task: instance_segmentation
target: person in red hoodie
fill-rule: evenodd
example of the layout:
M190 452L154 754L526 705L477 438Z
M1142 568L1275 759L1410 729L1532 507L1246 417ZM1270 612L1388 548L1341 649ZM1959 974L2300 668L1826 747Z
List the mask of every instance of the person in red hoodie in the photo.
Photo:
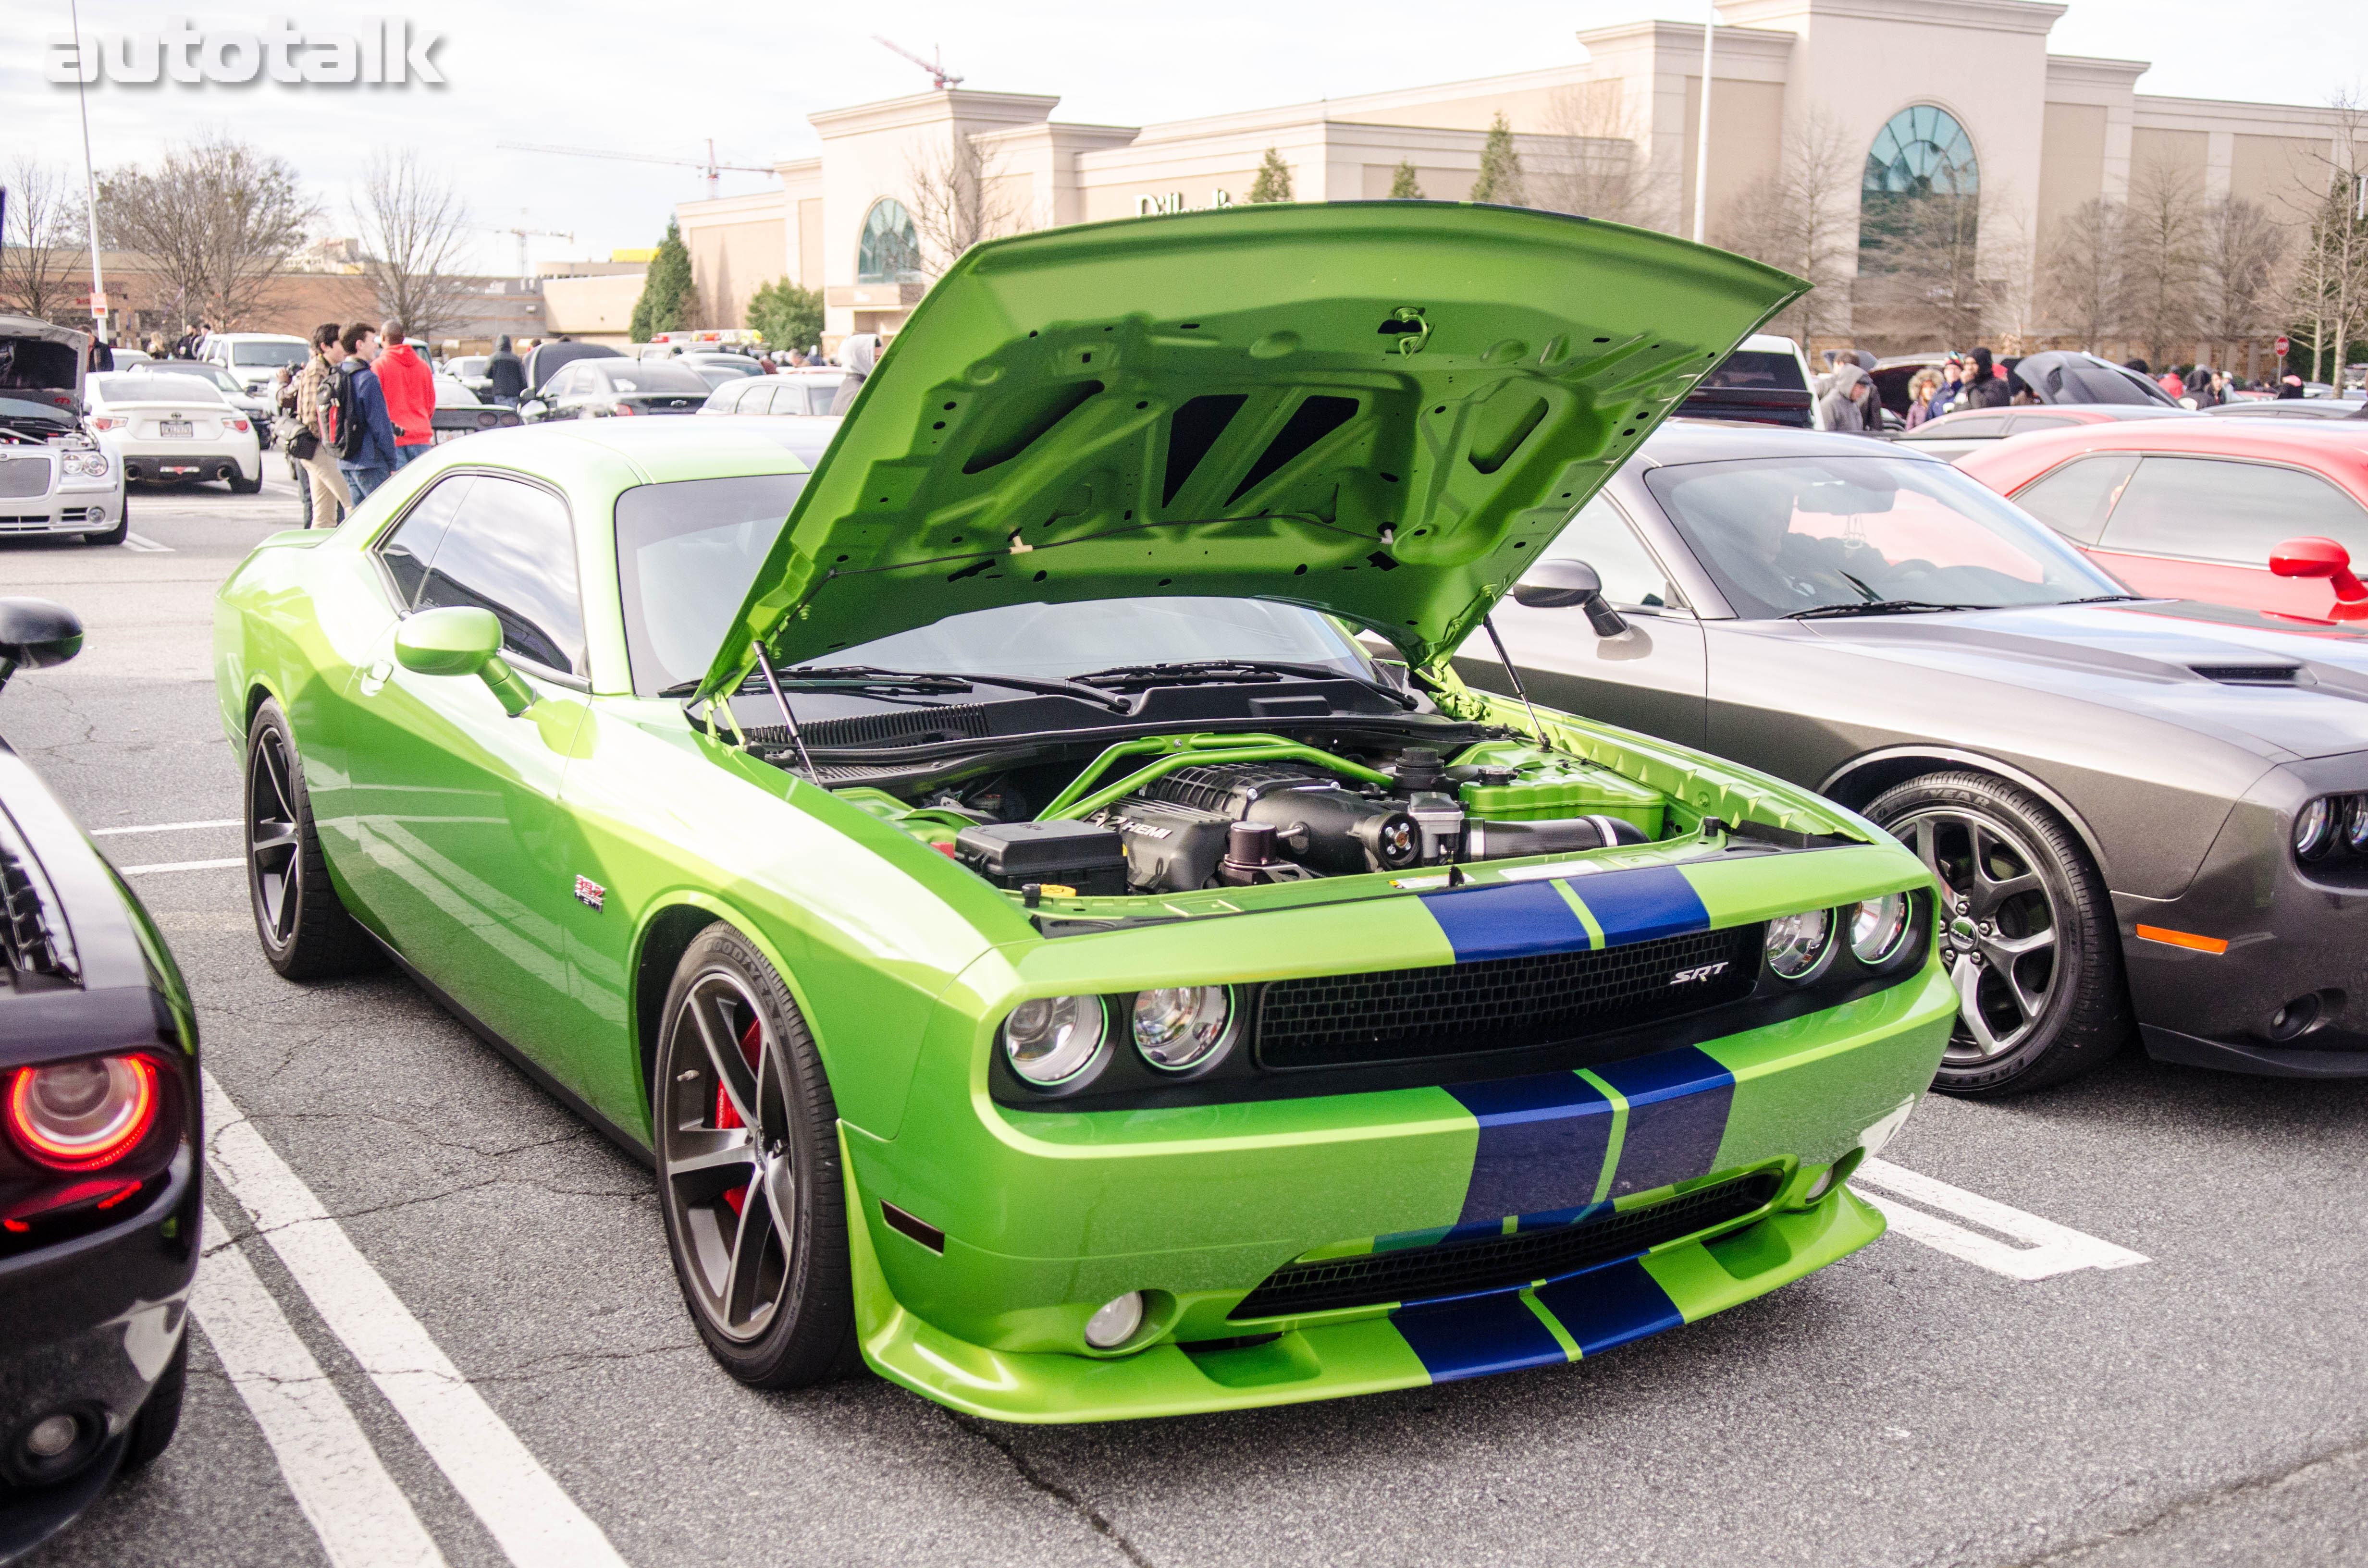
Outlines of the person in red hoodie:
M432 371L406 341L404 323L390 319L382 324L381 339L385 346L373 367L378 375L396 438L395 465L397 469L427 452L433 442L432 416L435 400Z

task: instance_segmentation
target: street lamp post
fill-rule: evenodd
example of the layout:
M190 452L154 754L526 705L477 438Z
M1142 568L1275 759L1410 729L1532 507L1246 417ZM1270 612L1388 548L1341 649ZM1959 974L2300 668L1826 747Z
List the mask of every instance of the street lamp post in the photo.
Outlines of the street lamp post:
M1695 176L1695 204L1692 238L1696 244L1705 243L1711 118L1713 45L1716 22L1715 6L1706 7L1700 95Z
M79 31L78 0L70 0L70 17L74 39L77 88L85 165L86 237L91 270L91 290L90 304L95 335L103 340L107 335L104 326L108 311L103 281L99 235L96 216L95 175L91 153L87 111L87 83L91 74L83 56L84 43Z

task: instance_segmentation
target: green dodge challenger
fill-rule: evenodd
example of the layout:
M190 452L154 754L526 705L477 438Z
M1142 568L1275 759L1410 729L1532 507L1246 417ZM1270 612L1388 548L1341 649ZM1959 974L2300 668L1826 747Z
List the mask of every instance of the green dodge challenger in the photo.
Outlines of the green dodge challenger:
M1606 726L1463 687L1447 660L1570 517L1702 374L1802 285L1751 262L1657 235L1528 210L1389 201L1260 208L1059 229L975 247L934 286L843 422L716 418L583 422L471 436L403 469L340 528L267 540L221 591L215 654L223 722L243 760L251 900L264 952L292 981L393 960L522 1069L653 1164L685 1301L716 1358L752 1385L804 1384L861 1365L948 1406L1012 1422L1128 1418L1325 1398L1571 1361L1775 1290L1873 1241L1883 1223L1843 1183L1928 1086L1955 1017L1921 864L1860 818L1767 777ZM1611 614L1566 569L1522 597Z

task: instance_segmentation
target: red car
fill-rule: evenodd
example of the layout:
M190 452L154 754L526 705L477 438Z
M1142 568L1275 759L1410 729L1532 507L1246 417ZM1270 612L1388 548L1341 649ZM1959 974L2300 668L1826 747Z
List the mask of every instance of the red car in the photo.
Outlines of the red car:
M2270 420L2166 419L2087 426L2014 438L1957 459L1957 466L2046 522L2139 594L2241 607L2322 625L2368 620L2368 590L2352 573L2352 560L2368 551L2368 427Z

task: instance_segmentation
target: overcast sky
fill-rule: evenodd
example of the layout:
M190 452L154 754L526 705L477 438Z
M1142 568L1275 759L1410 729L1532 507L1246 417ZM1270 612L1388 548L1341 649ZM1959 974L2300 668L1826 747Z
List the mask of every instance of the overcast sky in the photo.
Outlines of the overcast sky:
M154 158L173 138L217 126L289 159L324 207L321 233L351 233L351 186L374 148L409 146L450 173L480 223L574 233L575 241L535 239L534 257L593 256L656 241L676 201L705 194L693 169L500 150L497 142L530 142L698 158L711 136L723 162L760 165L818 150L806 114L926 88L923 72L871 40L875 27L924 55L937 49L971 88L1060 95L1060 119L1133 125L1539 68L1579 59L1578 29L1653 17L1698 20L1697 0L1489 0L1482 6L1372 0L1352 7L1307 0L1196 0L1184 7L1064 0L1032 5L907 0L893 6L650 5L650 0L581 0L530 6L498 0L416 0L407 6L156 5L127 0L82 0L84 30L102 36L160 30L185 16L200 30L255 30L283 14L305 32L361 32L365 17L393 14L445 39L434 55L449 84L440 89L97 85L88 94L92 153L100 168ZM2150 60L2140 92L2312 104L2368 81L2368 3L2353 0L2074 0L2049 39L2053 52ZM82 151L74 89L45 82L46 39L69 32L67 0L0 0L0 171L22 153L78 170ZM515 239L484 232L477 258L490 271L516 267ZM765 187L768 176L726 173L724 195Z

